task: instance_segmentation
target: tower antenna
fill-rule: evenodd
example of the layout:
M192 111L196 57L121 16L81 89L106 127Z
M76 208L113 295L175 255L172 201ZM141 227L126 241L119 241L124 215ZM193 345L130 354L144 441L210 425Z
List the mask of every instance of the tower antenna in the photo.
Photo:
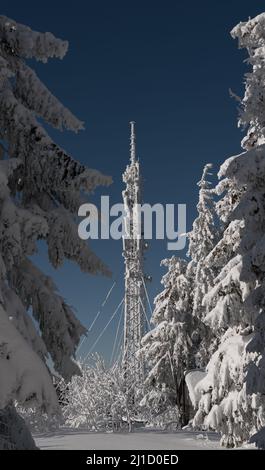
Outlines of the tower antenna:
M147 245L143 238L141 223L139 227L139 215L138 210L142 203L142 181L140 171L140 164L136 157L136 150L135 121L130 121L130 162L123 175L123 181L126 187L122 194L123 195L125 218L125 236L123 236L123 253L125 265L125 285L124 308L124 337L123 360L125 383L126 390L130 390L131 402L135 405L134 391L138 384L143 382L144 376L144 364L137 354L141 346L141 341L146 329L145 297L144 284L144 252Z
M130 124L131 131L130 140L130 159L131 163L134 163L136 160L136 143L135 126L135 121L131 121Z

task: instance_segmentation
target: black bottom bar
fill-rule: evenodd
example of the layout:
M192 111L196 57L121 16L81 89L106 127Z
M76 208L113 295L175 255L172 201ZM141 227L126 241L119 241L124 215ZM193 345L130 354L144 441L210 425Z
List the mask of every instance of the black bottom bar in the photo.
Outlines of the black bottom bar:
M77 468L82 467L102 469L103 468L116 469L130 468L134 469L151 468L158 465L162 467L165 465L171 467L188 469L188 465L196 465L197 468L209 468L214 469L214 465L240 465L240 460L245 465L259 463L263 466L265 455L263 451L254 450L241 450L184 450L168 451L146 450L124 450L120 451L106 450L72 450L60 451L56 450L30 451L8 451L8 461L9 465L16 462L19 466L32 464L37 465L41 463L42 467L58 464L62 468ZM6 457L2 452L1 457Z

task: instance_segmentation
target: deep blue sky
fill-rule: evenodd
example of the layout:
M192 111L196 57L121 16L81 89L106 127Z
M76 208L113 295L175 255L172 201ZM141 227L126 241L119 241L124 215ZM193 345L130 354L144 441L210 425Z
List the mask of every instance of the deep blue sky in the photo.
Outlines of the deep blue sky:
M225 158L240 151L241 134L237 127L237 105L229 96L229 88L242 95L243 74L246 70L243 60L245 53L237 49L237 44L228 34L234 25L265 10L264 2L256 0L194 1L153 0L83 1L67 2L47 0L43 2L14 0L2 2L1 13L40 31L51 31L57 36L70 41L69 52L63 61L55 60L45 65L37 63L35 68L44 82L86 125L86 130L78 135L52 132L52 136L77 159L90 166L113 176L114 182L110 189L103 189L103 194L110 194L113 202L119 202L122 189L121 175L128 161L128 121L135 120L137 124L137 146L145 182L145 202L187 203L189 225L196 214L197 190L196 184L205 163L213 161L215 172ZM75 308L79 317L86 326L90 325L113 280L81 274L78 268L69 263L56 272L50 268L42 248L37 260L45 272L53 276L62 294ZM119 283L81 351L85 353L106 323L122 296L123 290L121 244L118 240L94 242L95 250L112 269L114 278L118 275ZM173 254L166 251L165 241L152 242L148 255L147 270L154 278L149 290L151 298L160 290L160 281L163 270L159 265L162 258ZM113 339L118 319L117 317L95 349L107 356L111 354Z

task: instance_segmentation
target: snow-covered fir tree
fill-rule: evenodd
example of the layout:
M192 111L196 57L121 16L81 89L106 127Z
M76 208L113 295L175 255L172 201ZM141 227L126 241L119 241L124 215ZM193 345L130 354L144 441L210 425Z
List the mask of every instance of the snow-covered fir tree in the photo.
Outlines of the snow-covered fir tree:
M154 416L162 413L170 406L177 406L180 416L180 422L186 425L187 417L185 408L184 385L184 373L187 368L194 367L194 352L191 337L193 329L191 280L187 269L188 263L184 260L173 256L169 259L163 260L161 264L167 267L168 271L162 278L164 289L155 299L155 307L151 318L154 328L144 336L140 353L147 365L148 371L144 384L145 394L141 404L143 408L152 408Z
M193 272L193 309L192 313L197 321L197 328L193 333L193 338L198 335L198 350L196 353L196 366L203 369L208 361L211 350L210 345L212 341L212 333L210 328L203 323L206 313L205 305L203 303L203 298L213 284L216 273L215 266L208 262L208 256L218 240L218 231L216 227L216 212L214 198L215 192L211 187L211 183L208 179L213 164L206 164L203 170L201 179L198 183L199 191L199 200L197 206L198 215L193 224L192 230L188 234L189 245L188 254L191 260L189 266L189 270ZM194 327L196 322L194 320Z
M264 437L265 415L265 298L264 294L265 280L265 222L265 202L264 198L265 178L265 145L264 108L265 86L265 14L261 14L255 18L237 25L232 31L232 36L239 40L239 47L247 49L251 71L245 76L245 94L242 100L239 124L247 128L247 134L242 143L244 153L228 159L221 167L219 175L222 180L219 185L219 192L224 190L225 194L219 204L219 208L226 225L223 237L212 252L211 257L220 257L220 261L223 265L214 287L207 295L206 301L210 307L206 320L211 322L212 326L225 332L221 339L221 343L208 365L206 376L197 386L203 393L195 419L196 423L201 422L221 432L223 445L232 446L240 444L251 436L255 442L254 434L259 431L257 442L262 446L262 431Z
M173 404L177 405L181 423L185 424L188 419L188 414L185 408L186 403L184 375L187 370L192 368L205 367L210 355L211 330L202 321L205 315L205 308L202 304L202 299L212 283L214 278L214 271L206 261L208 255L216 242L217 238L214 192L211 188L208 179L211 164L207 164L204 168L202 177L198 184L199 188L198 216L194 221L192 231L188 233L190 262L174 257L161 263L168 268L167 274L163 277L162 282L164 289L155 299L155 307L151 321L155 325L154 329L143 338L141 354L148 365L149 371L145 383L145 394L142 405L152 409L153 413L158 414L165 411Z
M210 164L206 164L203 170L202 179L198 182L199 190L199 201L197 205L198 216L193 223L192 231L188 234L189 244L188 256L192 259L192 263L194 267L195 275L194 281L195 285L193 301L193 314L200 318L204 318L205 311L202 304L202 300L210 285L212 285L215 274L212 270L211 266L205 261L208 255L216 244L217 238L217 233L215 221L216 214L215 211L215 204L213 198L214 192L211 188L211 184L208 180L209 171L213 166Z
M99 185L110 184L110 179L97 171L88 169L76 161L51 139L42 124L44 122L59 130L67 129L77 133L84 125L52 95L27 63L27 59L35 59L44 63L50 58L63 58L68 48L68 42L56 38L50 33L39 33L4 16L0 16L0 138L1 146L0 177L0 381L0 406L2 410L16 399L23 404L35 404L47 411L53 411L57 405L56 395L45 362L49 354L56 370L67 380L79 370L73 358L81 335L85 334L85 329L75 316L72 310L58 293L51 279L42 273L30 257L36 252L38 239L47 242L49 261L56 268L61 266L65 258L76 262L83 271L90 273L107 273L107 269L85 242L79 239L75 219L75 214L86 193L90 192ZM30 311L37 323L37 329L31 319Z

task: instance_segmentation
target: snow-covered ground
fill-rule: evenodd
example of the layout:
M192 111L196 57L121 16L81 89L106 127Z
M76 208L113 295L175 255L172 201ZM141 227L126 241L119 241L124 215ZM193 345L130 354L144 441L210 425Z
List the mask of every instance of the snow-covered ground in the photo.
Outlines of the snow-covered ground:
M214 433L206 433L190 431L185 431L167 432L151 430L141 430L131 433L90 433L82 430L62 429L58 431L35 435L35 441L38 447L44 450L70 450L68 449L99 450L110 449L115 450L128 449L133 450L137 449L146 450L152 449L163 450L191 450L220 449L219 442L219 436Z

